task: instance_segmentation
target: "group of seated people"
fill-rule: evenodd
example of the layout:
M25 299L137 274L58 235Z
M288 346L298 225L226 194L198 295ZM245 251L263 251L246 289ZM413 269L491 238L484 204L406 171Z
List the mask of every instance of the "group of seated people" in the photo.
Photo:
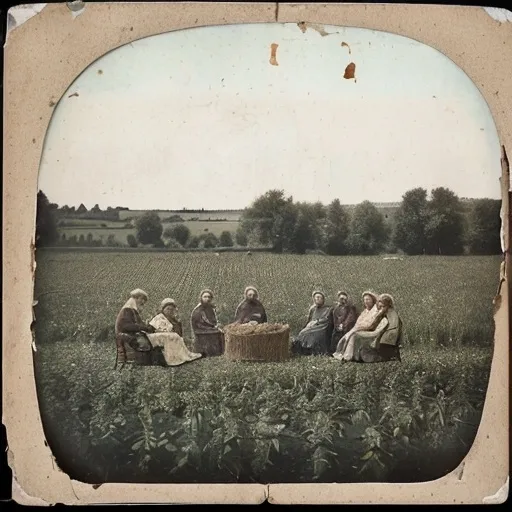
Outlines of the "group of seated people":
M313 304L309 310L307 323L292 341L291 352L301 355L331 355L338 361L379 362L400 359L399 347L402 333L402 321L395 309L393 298L388 294L377 295L369 290L362 294L364 308L360 314L346 292L338 292L337 301L333 306L327 305L325 294L319 290L312 294ZM221 355L224 351L224 332L218 321L215 307L213 303L214 293L209 289L201 290L199 303L192 312L190 319L194 340L194 352L188 349L183 338L183 327L178 315L177 303L169 297L161 301L160 312L148 322L143 322L140 313L149 295L139 288L131 292L130 297L118 314L115 327L117 344L127 342L135 351L160 347L165 366L175 366L207 356ZM233 324L261 324L268 323L267 313L259 297L258 290L251 285L244 290L244 298L236 308Z

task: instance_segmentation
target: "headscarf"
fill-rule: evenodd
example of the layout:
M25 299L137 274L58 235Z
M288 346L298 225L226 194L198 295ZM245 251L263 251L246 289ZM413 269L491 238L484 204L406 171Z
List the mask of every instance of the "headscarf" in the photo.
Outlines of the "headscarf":
M368 295L372 297L374 301L374 305L376 305L378 301L378 297L376 293L366 290L368 291L363 292L362 296L363 302L365 296Z
M253 286L247 286L244 291L244 297L246 297L248 292L251 290L255 292L255 298L258 298L259 296L258 290Z
M160 310L162 313L166 306L171 305L177 306L176 305L176 303L174 299L170 298L165 298L161 303L160 308Z
M325 304L325 302L326 298L325 293L319 290L315 290L312 294L313 302L314 300L315 295L320 294L323 298Z
M203 289L200 294L199 297L200 302L202 302L202 297L205 293L209 293L211 295L212 299L214 298L214 294L213 294L212 290L208 289Z
M384 293L379 296L379 300L383 302L389 306L390 308L394 308L394 301L393 297L390 294Z
M122 309L126 308L133 309L138 311L138 307L137 305L136 298L141 296L148 300L148 294L143 290L139 288L135 289L130 292L130 297L124 305Z

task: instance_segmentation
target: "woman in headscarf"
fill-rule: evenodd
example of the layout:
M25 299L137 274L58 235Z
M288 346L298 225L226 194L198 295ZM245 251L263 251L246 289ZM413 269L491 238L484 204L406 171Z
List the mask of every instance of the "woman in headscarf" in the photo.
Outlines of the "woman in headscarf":
M160 308L160 312L150 321L150 325L154 327L156 333L148 335L152 345L160 345L164 347L164 356L168 365L173 366L198 359L203 356L199 353L190 352L184 342L181 323L177 317L177 307L175 302L172 298L167 298L162 301Z
M136 289L130 292L130 297L118 313L115 324L115 331L117 350L117 360L121 355L123 363L128 352L132 352L133 357L137 359L137 352L141 356L138 361L144 364L151 364L151 352L152 346L147 335L154 332L154 328L141 320L140 312L148 299L147 293L140 289Z
M310 308L308 314L307 323L294 340L292 344L292 352L303 355L315 355L328 353L329 349L329 344L333 329L331 307L326 305L325 294L317 289L312 295L314 303Z
M401 361L400 350L400 345L402 334L402 321L395 308L394 298L388 294L381 294L378 299L378 308L380 312L381 320L377 328L372 332L361 332L357 335L361 337L360 349L354 353L353 360L368 363L383 362L395 360Z
M249 323L256 324L267 323L267 316L265 308L259 299L258 290L252 286L247 286L244 291L244 299L237 307L235 313L235 318L234 323L241 324Z
M333 356L338 359L348 361L352 360L355 348L356 334L361 331L373 331L377 326L380 321L377 305L378 298L376 294L370 291L365 291L362 295L364 309L358 317L353 327L345 334L342 337L338 343L336 350Z
M200 302L193 310L191 316L191 328L195 338L195 351L206 356L217 356L223 354L224 350L224 334L220 327L217 318L214 304L212 303L214 295L210 289L204 289L200 295Z
M332 309L333 321L333 332L331 340L330 352L334 353L340 340L348 331L354 327L357 317L357 310L355 306L349 298L347 293L343 291L339 291L337 295L338 299L336 306Z
M174 332L183 338L183 332L182 323L179 318L177 313L178 309L175 300L171 298L165 298L161 303L160 308L160 312L151 320L150 324L155 328L157 332Z

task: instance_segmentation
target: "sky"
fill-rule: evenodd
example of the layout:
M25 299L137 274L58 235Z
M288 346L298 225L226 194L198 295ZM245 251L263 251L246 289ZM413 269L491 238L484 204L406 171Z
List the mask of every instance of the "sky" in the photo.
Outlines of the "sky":
M237 209L247 207L257 196L272 188L282 189L298 201L320 201L326 204L338 197L342 204L356 204L367 199L374 202L398 202L406 191L415 187L448 187L461 197L500 197L500 146L495 124L484 98L466 74L439 51L405 37L365 29L325 26L327 37L309 27L304 34L297 24L274 23L191 28L140 39L110 52L89 66L71 85L56 106L45 138L38 185L58 205L123 206L132 209ZM355 79L344 79L345 67L355 62ZM270 65L271 44L277 44L277 66Z

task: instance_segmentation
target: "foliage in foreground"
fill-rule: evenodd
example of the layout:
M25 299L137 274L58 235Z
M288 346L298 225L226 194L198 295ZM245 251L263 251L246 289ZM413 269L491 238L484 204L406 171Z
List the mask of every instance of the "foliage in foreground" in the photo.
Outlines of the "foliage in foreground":
M178 368L128 367L120 371L113 370L114 348L111 344L79 344L61 343L41 347L36 354L37 385L47 439L61 468L79 480L95 483L109 481L186 482L307 482L418 481L435 479L454 469L470 449L480 419L490 370L492 349L438 349L406 347L402 362L367 365L350 363L343 365L329 357L301 357L282 363L231 363L221 357L201 360Z

